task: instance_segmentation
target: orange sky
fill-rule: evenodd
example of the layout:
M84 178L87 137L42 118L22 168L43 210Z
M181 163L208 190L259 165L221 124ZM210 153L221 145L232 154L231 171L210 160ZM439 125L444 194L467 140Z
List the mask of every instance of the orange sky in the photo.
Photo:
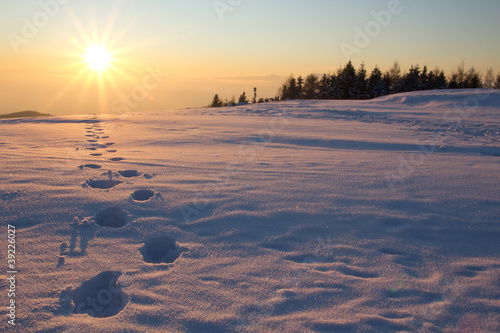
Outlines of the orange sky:
M28 109L55 114L70 114L180 108L208 105L215 93L229 99L245 90L249 96L257 86L259 97L274 97L280 85L290 74L301 75L334 71L351 58L356 66L364 61L369 71L377 64L385 71L397 59L404 70L414 64L442 67L448 75L463 59L467 67L475 65L483 74L489 66L500 72L500 48L496 34L500 29L496 15L500 10L500 2L487 0L480 2L445 0L437 3L402 0L362 0L354 2L318 0L307 2L297 0L266 2L262 0L233 2L225 1L154 1L142 2L129 0L91 1L42 0L38 2L10 2L2 5L0 50L0 114ZM99 74L91 71L82 56L91 44L104 44L113 57L112 66ZM347 53L342 45L350 45L356 51ZM151 73L156 71L162 74L150 79Z

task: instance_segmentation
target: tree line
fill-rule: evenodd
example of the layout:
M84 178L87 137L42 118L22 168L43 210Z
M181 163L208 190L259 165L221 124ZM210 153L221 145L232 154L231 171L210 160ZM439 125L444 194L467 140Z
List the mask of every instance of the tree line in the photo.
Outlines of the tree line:
M475 88L500 89L500 73L495 78L493 69L488 69L484 78L474 67L466 69L463 61L451 75L448 79L442 70L437 67L430 71L426 66L412 65L406 73L402 72L399 64L396 60L389 70L383 73L377 65L368 75L364 62L356 69L350 60L345 66L341 66L335 73L324 74L320 76L312 73L304 78L301 76L295 77L291 75L279 89L277 94L274 98L266 99L252 100L253 103L274 100L319 99L338 99L351 100L370 99L391 94L404 92L439 89L452 89ZM210 107L237 105L235 98L222 101L216 93ZM239 98L238 103L248 103L245 92Z

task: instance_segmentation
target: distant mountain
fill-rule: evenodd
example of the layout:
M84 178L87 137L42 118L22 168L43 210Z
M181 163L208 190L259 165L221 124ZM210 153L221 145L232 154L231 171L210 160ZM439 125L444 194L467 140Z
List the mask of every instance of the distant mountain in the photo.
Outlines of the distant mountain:
M5 118L17 118L32 117L47 116L51 116L50 114L42 113L35 111L21 111L19 112L12 113L6 114L0 114L0 119Z

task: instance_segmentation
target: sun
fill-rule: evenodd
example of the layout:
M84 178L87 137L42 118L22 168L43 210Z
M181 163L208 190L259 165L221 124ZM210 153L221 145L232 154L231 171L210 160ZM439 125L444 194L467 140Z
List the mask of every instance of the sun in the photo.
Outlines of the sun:
M90 45L86 50L84 56L85 59L89 68L95 71L100 72L104 71L110 66L111 60L111 55L105 47L101 45Z

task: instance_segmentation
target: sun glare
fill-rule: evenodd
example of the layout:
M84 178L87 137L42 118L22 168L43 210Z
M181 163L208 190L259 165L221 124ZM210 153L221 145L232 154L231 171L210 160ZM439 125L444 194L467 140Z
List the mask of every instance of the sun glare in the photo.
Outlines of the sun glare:
M105 71L110 64L111 60L111 55L104 46L100 45L90 45L86 50L84 57L87 63L88 67L95 71L100 72Z

